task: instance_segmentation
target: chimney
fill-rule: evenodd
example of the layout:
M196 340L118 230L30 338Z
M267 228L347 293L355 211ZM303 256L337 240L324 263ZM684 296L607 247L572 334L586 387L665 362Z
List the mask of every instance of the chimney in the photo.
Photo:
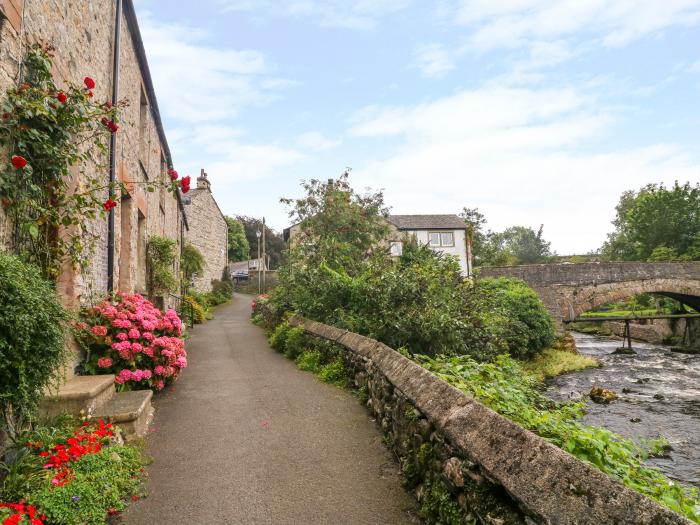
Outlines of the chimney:
M207 177L207 174L204 169L201 169L201 173L199 177L197 179L197 189L206 189L210 191L211 193L211 185Z

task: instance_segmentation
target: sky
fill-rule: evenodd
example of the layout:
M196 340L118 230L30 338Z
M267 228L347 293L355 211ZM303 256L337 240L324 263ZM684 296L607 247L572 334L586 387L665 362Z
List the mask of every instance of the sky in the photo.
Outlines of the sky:
M382 189L393 214L459 213L464 207L480 209L494 232L516 225L540 228L558 254L586 253L599 248L610 231L620 193L649 183L700 182L700 0L198 0L136 0L136 7L163 120L176 169L195 178L202 167L207 171L217 201L225 214L263 217L278 231L289 225L288 210L278 199L301 196L300 180L333 178L352 167L351 184L359 191Z

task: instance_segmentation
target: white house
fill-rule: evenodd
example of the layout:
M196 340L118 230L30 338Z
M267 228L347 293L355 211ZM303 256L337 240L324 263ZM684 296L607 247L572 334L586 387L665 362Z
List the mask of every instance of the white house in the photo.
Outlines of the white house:
M420 243L427 245L437 252L457 257L464 276L471 276L471 251L468 241L466 222L456 215L390 215L387 220L402 234L412 235ZM392 256L400 256L404 245L400 239L390 240L390 248Z

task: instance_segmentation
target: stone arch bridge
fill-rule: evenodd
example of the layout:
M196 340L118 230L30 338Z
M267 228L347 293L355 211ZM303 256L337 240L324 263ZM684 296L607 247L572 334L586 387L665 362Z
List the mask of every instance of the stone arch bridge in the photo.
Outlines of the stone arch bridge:
M563 328L562 321L576 319L584 312L604 304L620 300L644 292L667 296L700 311L700 262L599 262L573 264L569 263L528 265L503 267L483 267L478 270L477 277L505 277L521 279L530 285L539 295L554 318L559 330Z

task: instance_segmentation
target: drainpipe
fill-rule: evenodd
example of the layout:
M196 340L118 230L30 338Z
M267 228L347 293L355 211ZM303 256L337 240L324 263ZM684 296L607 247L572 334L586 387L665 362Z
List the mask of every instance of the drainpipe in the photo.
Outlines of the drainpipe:
M120 43L122 10L122 0L116 0L115 20L114 31L112 85L112 104L116 104L119 96ZM108 237L107 241L108 249L107 289L108 293L114 292L114 267L115 245L115 214L114 209L110 209L108 217ZM116 180L116 157L117 133L112 133L110 137L109 154L110 161L109 168L110 198L114 199L114 192L113 187Z

